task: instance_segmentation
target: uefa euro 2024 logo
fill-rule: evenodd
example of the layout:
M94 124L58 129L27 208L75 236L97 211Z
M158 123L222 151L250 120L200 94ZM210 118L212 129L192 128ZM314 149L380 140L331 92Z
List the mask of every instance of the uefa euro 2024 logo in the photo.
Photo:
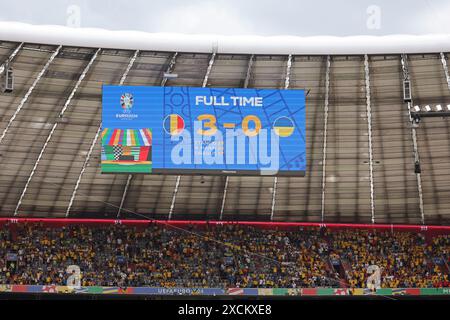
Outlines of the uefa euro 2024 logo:
M130 113L133 106L134 99L132 94L128 93L121 94L120 103L123 110L123 113Z
M117 119L127 121L134 120L139 117L138 116L138 115L131 112L134 102L134 98L132 94L130 93L123 93L120 98L120 105L122 109L122 113L116 113L116 117Z

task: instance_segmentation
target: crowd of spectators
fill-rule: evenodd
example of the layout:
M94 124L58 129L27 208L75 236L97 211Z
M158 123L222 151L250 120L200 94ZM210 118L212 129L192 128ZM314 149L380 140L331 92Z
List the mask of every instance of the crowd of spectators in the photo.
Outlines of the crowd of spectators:
M34 224L17 224L0 227L0 284L48 284L66 285L68 275L65 268L70 265L79 265L81 272L81 285L86 286L147 286L170 287L257 287L261 288L338 287L365 288L368 275L367 271L368 265L378 265L381 269L381 286L393 288L404 287L449 287L450 235L442 235L427 239L422 234L402 232L386 232L348 229L331 231L327 229L306 228L288 231L272 230L235 225L200 227L189 227L185 230L157 224L139 228L121 225L103 226L70 225L62 227L52 227Z
M448 248L450 244L450 237L439 236L433 239L434 251L422 234L403 232L396 233L384 232L373 233L366 230L346 230L330 235L330 239L334 244L334 251L348 267L345 273L349 285L356 288L365 286L368 277L367 268L371 265L376 265L382 269L382 287L394 288L423 287L439 287L448 286Z

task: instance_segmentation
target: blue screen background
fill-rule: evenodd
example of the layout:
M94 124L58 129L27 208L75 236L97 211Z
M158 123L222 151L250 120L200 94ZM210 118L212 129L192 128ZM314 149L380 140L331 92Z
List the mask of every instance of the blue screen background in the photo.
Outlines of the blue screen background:
M293 172L306 170L305 103L305 90L255 89L226 88L170 87L132 86L120 86L104 85L102 100L102 128L133 129L150 128L152 132L152 168L174 170L186 169L203 171L212 170L255 170L255 174L265 167L259 164L193 164L174 164L171 159L172 147L178 143L171 140L171 136L164 129L164 119L171 114L177 114L183 118L185 125L185 129L192 133L194 129L194 122L200 114L213 114L217 120L216 127L225 135L224 123L234 123L239 129L245 116L254 115L259 118L263 129L272 129L275 120L281 117L288 117L294 125L294 132L288 137L279 137L280 154L279 158L280 166L279 170ZM263 97L263 107L245 106L215 106L195 105L195 96L215 96L219 101L223 96L228 102L231 96L248 97ZM121 96L126 92L133 96L133 105L129 112L134 116L125 120L116 116L124 113L120 103ZM251 150L246 148L246 159ZM194 155L193 145L191 154Z

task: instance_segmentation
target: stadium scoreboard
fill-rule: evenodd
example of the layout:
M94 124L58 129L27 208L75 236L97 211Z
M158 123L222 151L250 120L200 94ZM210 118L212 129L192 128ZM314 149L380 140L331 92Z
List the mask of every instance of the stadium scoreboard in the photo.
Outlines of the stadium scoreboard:
M178 87L126 86L104 85L102 99L101 163L102 173L194 174L304 176L306 168L305 104L305 90Z

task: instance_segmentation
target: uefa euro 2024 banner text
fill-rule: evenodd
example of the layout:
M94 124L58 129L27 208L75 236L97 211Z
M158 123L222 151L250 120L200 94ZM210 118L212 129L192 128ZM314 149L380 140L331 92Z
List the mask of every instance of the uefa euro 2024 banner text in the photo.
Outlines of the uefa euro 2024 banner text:
M116 86L103 85L103 91L101 168L103 173L151 173L182 174L273 175L304 176L306 168L305 101L305 90L217 88L179 87Z

